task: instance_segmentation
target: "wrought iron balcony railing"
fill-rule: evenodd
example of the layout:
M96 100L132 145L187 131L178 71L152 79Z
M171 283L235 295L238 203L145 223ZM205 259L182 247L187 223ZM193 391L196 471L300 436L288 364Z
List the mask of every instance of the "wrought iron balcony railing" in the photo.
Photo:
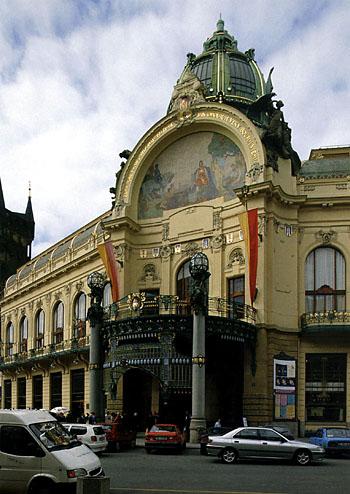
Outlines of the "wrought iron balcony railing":
M65 340L58 343L53 343L43 346L39 348L32 348L27 351L13 354L13 355L1 358L0 364L5 365L21 363L27 361L28 359L49 358L54 354L63 352L67 353L81 350L89 345L89 336L85 336L81 338L73 338L69 340Z
M169 315L191 316L191 309L190 300L181 300L178 296L168 295L149 296L144 292L132 293L117 302L110 305L104 308L104 319L107 321L115 320L114 321L132 318ZM215 297L208 297L208 315L221 317L223 318L240 320L252 324L256 324L256 310L251 306L236 303L232 300Z
M329 311L324 312L304 313L301 317L301 327L303 330L314 327L325 326L329 326L331 325L335 327L344 326L350 325L350 312L344 311L329 310Z

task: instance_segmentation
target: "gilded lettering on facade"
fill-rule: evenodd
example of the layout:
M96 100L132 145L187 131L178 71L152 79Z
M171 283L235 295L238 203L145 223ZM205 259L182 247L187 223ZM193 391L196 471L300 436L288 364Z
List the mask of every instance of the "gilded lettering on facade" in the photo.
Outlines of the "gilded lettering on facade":
M247 144L252 160L259 161L258 151L255 140L251 133L251 130L247 127L243 121L234 116L225 114L219 112L211 111L203 111L198 113L197 118L210 119L219 120L232 126L239 131L243 138Z

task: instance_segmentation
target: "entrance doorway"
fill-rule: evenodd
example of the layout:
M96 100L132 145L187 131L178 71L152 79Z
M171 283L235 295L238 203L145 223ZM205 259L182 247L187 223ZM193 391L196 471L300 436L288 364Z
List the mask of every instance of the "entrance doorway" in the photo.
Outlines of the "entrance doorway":
M134 419L138 431L144 431L147 426L148 417L153 413L159 411L159 382L149 373L140 369L130 369L123 375L123 415L129 419L136 416L133 414L137 413L137 420ZM158 400L156 395L154 396L152 401L152 390L155 395L158 394Z

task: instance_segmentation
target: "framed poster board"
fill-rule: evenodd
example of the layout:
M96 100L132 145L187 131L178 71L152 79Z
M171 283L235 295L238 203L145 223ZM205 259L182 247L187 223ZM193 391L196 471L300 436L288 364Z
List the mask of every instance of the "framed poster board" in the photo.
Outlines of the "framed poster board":
M274 420L296 420L296 359L283 353L274 356L273 367L274 410Z

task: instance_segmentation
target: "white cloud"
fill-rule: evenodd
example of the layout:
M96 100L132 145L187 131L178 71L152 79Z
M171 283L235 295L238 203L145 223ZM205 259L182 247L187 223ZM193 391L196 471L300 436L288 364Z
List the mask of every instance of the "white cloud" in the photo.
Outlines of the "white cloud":
M275 66L273 77L277 97L283 100L286 119L292 127L294 147L305 160L311 147L348 143L349 113L349 9L346 1L260 0L243 3L237 0L210 1L196 0L155 1L91 0L3 0L0 4L0 171L6 204L10 210L25 211L28 180L33 182L33 207L36 223L35 253L56 242L110 207L109 187L114 185L114 178L120 162L118 153L125 148L132 149L146 130L165 114L173 87L185 64L187 52L201 53L203 41L215 30L220 11L228 31L235 36L242 51L254 46L256 58L266 77L271 66Z

